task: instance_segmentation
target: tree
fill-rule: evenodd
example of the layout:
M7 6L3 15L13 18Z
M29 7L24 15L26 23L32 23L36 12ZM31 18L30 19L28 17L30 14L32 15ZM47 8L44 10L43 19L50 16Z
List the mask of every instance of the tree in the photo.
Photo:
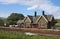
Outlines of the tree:
M57 23L60 23L60 19L56 19Z
M7 18L8 23L11 24L17 24L15 23L19 20L23 20L24 19L24 15L23 14L13 13Z
M4 20L0 18L0 26L4 26Z

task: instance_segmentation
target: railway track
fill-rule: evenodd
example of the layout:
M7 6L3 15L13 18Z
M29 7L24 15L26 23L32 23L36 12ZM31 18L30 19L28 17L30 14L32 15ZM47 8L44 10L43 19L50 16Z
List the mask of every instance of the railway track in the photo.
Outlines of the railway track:
M17 28L11 27L13 28L7 27L0 27L0 30L12 31L16 31L23 32L27 32L36 33L42 35L54 36L60 36L60 30L54 29L43 29L31 28Z

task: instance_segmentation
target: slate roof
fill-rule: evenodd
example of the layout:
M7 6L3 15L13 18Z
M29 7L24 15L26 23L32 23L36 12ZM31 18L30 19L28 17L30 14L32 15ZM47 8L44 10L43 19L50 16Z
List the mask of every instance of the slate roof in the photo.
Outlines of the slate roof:
M33 17L33 24L36 24L37 19L41 16L35 16L37 17Z
M30 19L32 24L36 24L37 19L41 17L42 16L37 16L36 13L36 11L34 16L32 16L28 15L29 19ZM53 16L51 15L45 15L43 10L42 15L43 16L45 17L47 21L52 21ZM25 21L23 20L18 20L17 24L18 23L23 23ZM26 18L25 17L25 19L26 19Z
M36 20L41 16L35 16L37 17L33 16L28 16L34 25L35 23L36 25Z
M35 16L37 17L33 16L28 16L34 25L35 24L36 24L37 19L42 16ZM52 21L53 16L51 15L44 15L44 16L47 20L48 21Z
M29 17L32 22L33 20L33 16L28 15L28 17Z
M45 15L45 17L48 21L52 21L53 16L51 15Z
M36 22L39 17L42 17L40 16L35 16L37 17L33 16L28 15L28 16L32 22L30 23L34 24L38 24ZM44 16L47 20L48 21L52 21L53 16L51 15L44 15ZM18 20L17 23L24 23L24 20Z

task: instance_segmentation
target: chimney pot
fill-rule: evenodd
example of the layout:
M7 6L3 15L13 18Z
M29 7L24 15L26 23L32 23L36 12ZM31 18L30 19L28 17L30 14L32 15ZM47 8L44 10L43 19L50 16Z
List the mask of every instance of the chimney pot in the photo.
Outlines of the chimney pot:
M44 11L42 11L42 15L44 15Z
M37 12L35 10L35 18L37 16Z

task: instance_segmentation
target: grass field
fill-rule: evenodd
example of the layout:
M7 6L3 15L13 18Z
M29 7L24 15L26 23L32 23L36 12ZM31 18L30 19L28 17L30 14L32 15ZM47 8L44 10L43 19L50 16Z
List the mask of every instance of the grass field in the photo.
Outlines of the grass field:
M42 36L38 35L32 36L34 35L29 36L31 35L26 35L20 32L15 32L11 31L13 32L9 31L0 30L0 39L60 39L60 37L48 36Z

